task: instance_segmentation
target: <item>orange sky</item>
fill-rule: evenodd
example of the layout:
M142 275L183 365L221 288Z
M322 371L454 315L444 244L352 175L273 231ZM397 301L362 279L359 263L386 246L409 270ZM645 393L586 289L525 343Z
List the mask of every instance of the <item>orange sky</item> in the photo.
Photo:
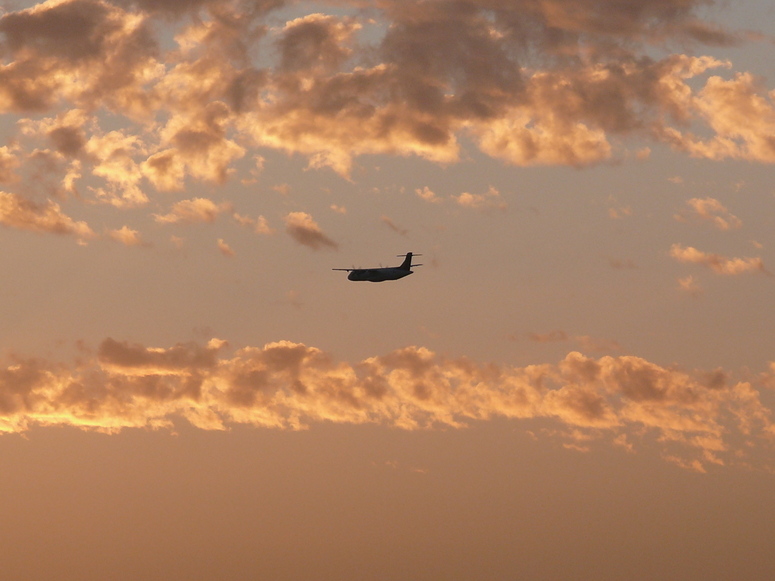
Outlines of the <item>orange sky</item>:
M0 451L3 461L0 569L8 579L753 579L771 579L772 497L775 383L771 166L775 163L774 8L763 0L727 3L699 0L469 0L296 2L279 0L56 0L7 3L0 11L0 238L4 276L0 291ZM331 268L396 265L407 250L423 255L415 275L393 283L353 283Z

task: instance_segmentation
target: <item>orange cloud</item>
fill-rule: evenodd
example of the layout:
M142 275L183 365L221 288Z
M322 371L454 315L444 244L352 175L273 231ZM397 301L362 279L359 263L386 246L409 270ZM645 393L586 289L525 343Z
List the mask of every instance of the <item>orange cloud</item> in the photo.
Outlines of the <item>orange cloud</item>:
M709 268L718 274L727 275L736 275L751 272L767 272L764 266L762 259L758 257L736 258L728 258L721 255L708 253L703 252L693 247L685 247L679 244L673 244L670 250L670 255L680 262L700 264Z
M127 246L138 246L145 245L138 231L132 229L125 225L121 229L109 230L107 233L108 237Z
M6 146L2 146L0 149L0 183L9 183L17 180L18 179L13 170L19 166L20 162L14 151L16 148Z
M693 374L659 366L634 356L588 358L572 351L556 365L512 367L442 357L424 348L409 347L353 364L338 361L318 349L286 341L239 349L231 357L223 354L226 342L214 339L205 346L189 343L158 349L106 338L92 359L79 361L73 368L18 358L0 371L0 431L21 432L35 425L69 425L112 432L126 427L170 427L178 416L203 429L223 429L230 424L299 429L317 422L374 423L412 429L442 426L456 427L493 418L546 418L569 432L572 442L602 440L636 449L645 438L665 447L666 453L703 467L709 464L759 461L768 456L775 431L770 412L751 383L732 383L722 371Z
M212 200L205 198L196 198L188 200L183 200L174 204L168 214L164 215L154 215L157 222L164 223L197 223L201 222L210 223L214 222L218 214L229 209L227 204L216 205Z
M251 229L257 234L266 235L270 235L274 233L274 229L270 227L268 221L263 215L259 215L256 219L236 213L234 213L233 216L234 220L241 226Z
M741 220L729 212L727 208L716 199L708 197L703 199L699 198L693 198L687 201L687 204L691 210L691 216L695 217L701 220L709 222L719 229L724 231L739 228L743 225ZM684 221L686 218L682 213L674 217L680 221Z
M415 192L420 198L428 202L433 203L439 203L443 200L438 196L426 185L423 189L416 189Z
M483 194L472 194L468 192L461 193L459 196L451 196L457 204L463 207L473 209L495 209L504 210L507 208L507 204L501 200L500 193L496 188L490 186L487 192Z
M217 246L219 250L224 256L228 257L232 257L236 254L234 250L222 239L217 239Z
M657 4L618 0L614 11L608 1L550 2L492 0L486 5L437 0L407 9L404 1L384 0L369 17L309 14L269 28L268 14L283 2L137 0L117 3L102 0L61 0L7 13L0 17L1 47L5 60L0 70L0 111L46 113L60 109L58 121L36 135L67 159L82 162L79 171L105 179L106 186L92 188L98 198L123 207L148 203L143 180L162 191L183 189L187 178L223 183L250 147L270 147L308 156L310 168L330 167L346 177L356 156L371 154L413 155L444 164L459 160L462 135L487 154L518 165L559 164L580 167L630 155L617 150L623 139L632 136L668 143L691 154L718 159L734 157L775 163L770 137L775 126L775 106L766 87L751 74L741 73L728 80L713 75L702 88L696 78L712 69L731 65L708 56L650 56L653 50L688 41L712 47L737 42L742 38L699 18L706 0L662 0ZM119 127L100 135L94 117L107 110ZM171 31L177 46L167 49L155 34L158 21ZM690 122L704 125L714 134L705 140L683 131ZM385 25L383 35L358 34L373 22ZM275 51L262 51L260 67L253 49L264 39ZM65 122L63 111L78 111L83 122ZM249 171L248 182L260 172L261 161ZM8 171L0 158L0 180ZM359 8L357 0L343 4Z
M716 136L705 140L690 134L684 135L672 130L675 145L695 156L713 159L736 158L775 164L775 146L772 142L771 136L775 130L775 99L762 85L761 81L749 73L737 73L732 80L725 80L717 76L711 77L696 99L697 111L714 131Z
M72 235L82 242L95 238L97 236L85 221L76 221L63 213L59 205L53 201L49 201L44 204L37 204L18 195L0 191L0 222L8 226L19 229L64 235Z

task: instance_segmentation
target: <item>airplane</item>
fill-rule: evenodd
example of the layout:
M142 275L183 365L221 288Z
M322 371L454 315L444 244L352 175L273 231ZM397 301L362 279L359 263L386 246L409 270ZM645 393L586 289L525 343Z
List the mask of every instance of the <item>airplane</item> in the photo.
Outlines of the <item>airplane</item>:
M363 268L335 268L331 270L345 271L349 272L348 280L355 281L359 281L380 282L390 280L397 280L414 273L411 268L423 265L421 264L412 264L413 253L410 252L404 255L397 255L400 257L405 255L405 259L400 266L394 267L386 267L362 269ZM421 256L421 254L414 254L414 256Z

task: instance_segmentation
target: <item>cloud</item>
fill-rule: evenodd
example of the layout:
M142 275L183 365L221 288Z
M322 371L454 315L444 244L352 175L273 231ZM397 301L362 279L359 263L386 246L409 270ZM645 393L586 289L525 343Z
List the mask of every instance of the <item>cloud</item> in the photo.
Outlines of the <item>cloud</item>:
M714 131L715 136L704 140L692 134L682 134L675 130L670 130L675 145L694 156L720 160L727 158L743 159L767 163L775 163L775 146L771 137L775 129L775 98L762 85L762 81L749 73L737 73L732 80L726 80L718 76L711 77L699 94L696 101L697 111Z
M228 257L232 257L236 254L234 250L222 239L217 239L217 246L219 250L224 256Z
M0 432L22 432L36 425L68 425L111 432L128 427L171 427L180 417L203 429L221 429L237 424L298 430L320 422L359 424L370 423L408 429L455 427L496 418L520 419L543 418L554 423L572 444L584 441L587 448L596 441L637 449L642 445L662 447L664 453L690 464L767 463L775 434L770 411L761 401L759 392L748 382L733 382L723 370L692 373L659 366L634 356L589 358L573 351L556 364L519 367L477 363L466 358L447 358L420 347L409 347L351 364L337 360L321 350L284 340L259 347L242 347L232 355L225 355L226 342L214 339L204 346L188 342L161 349L106 338L93 357L78 360L72 367L17 357L13 363L0 369Z
M682 291L687 293L696 298L702 295L704 291L692 275L682 278L678 279L679 286L678 288Z
M670 255L679 262L699 264L709 268L718 274L725 275L737 275L750 272L758 272L767 273L761 258L757 257L735 258L729 258L716 254L706 253L693 247L685 247L679 244L672 244L670 251Z
M693 198L687 201L690 211L690 216L710 223L720 230L726 231L732 229L736 229L742 227L742 221L738 218L729 212L727 208L716 199L708 197L703 199L699 198ZM674 217L679 221L684 221L687 219L685 214L679 214Z
M274 233L274 229L270 227L266 218L262 215L259 215L256 219L246 216L244 216L238 213L234 213L233 216L234 220L240 225L250 229L257 234L266 235L270 235Z
M19 178L14 174L14 169L20 165L20 161L15 153L15 148L7 146L2 146L0 149L0 183L10 183L15 181Z
M645 3L629 0L576 0L567 2L434 0L407 9L405 1L381 0L363 14L359 0L340 1L338 15L315 13L279 22L283 0L61 0L5 13L0 19L0 111L51 116L58 120L32 136L66 158L81 162L79 177L101 177L106 185L90 189L101 200L122 207L148 204L147 184L160 191L182 190L188 178L221 184L237 171L236 161L248 154L259 163L248 169L243 183L256 179L262 165L256 149L266 147L307 156L310 168L329 167L347 177L356 157L369 154L414 155L443 165L459 161L464 144L516 165L562 164L577 167L633 157L625 144L628 139L662 142L695 156L775 162L770 136L775 132L775 105L764 81L747 72L704 77L709 71L732 66L711 56L671 54L677 44L693 51L738 43L744 37L701 19L707 0L667 0ZM100 132L96 120L111 114L111 131ZM69 111L77 111L82 121L64 121ZM430 189L422 189L424 200L438 200ZM0 178L10 175L0 160ZM42 149L37 142L23 147Z
M438 196L426 185L423 189L416 189L415 192L420 198L428 202L433 203L438 203L442 202L442 198Z
M127 246L141 246L145 244L140 236L138 231L132 229L125 225L119 229L109 230L107 233L108 237Z
M73 236L82 242L95 238L97 234L83 221L76 221L63 213L59 205L51 200L39 205L16 194L0 191L0 223L13 228L38 232Z
M323 232L314 220L311 215L303 212L292 212L285 216L286 231L296 242L309 247L315 250L326 249L338 249L338 244L327 236Z
M162 223L213 223L219 213L230 210L228 204L222 204L218 205L210 199L204 198L196 198L188 200L183 200L174 204L168 214L162 215L154 215L157 222Z
M381 216L380 221L393 231L402 236L406 237L408 234L408 230L400 227L395 224L389 217L385 216Z
M492 209L506 210L507 205L500 197L500 192L495 188L490 186L487 192L483 194L473 194L465 192L457 196L451 196L457 204L465 208L485 210Z
M27 112L44 111L62 101L70 101L81 107L91 108L102 104L133 114L147 114L152 105L148 92L142 89L145 83L159 77L162 71L155 60L158 45L143 15L124 11L108 2L100 0L65 0L45 2L23 10L5 13L0 19L0 31L4 38L2 49L12 60L0 73L0 109Z

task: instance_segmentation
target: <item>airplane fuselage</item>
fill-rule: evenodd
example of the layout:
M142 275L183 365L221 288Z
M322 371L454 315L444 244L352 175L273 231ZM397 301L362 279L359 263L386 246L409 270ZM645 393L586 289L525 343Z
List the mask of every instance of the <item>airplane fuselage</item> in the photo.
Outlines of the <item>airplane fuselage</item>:
M394 267L364 268L336 268L332 270L348 271L348 279L351 281L357 281L380 282L391 280L398 280L413 273L411 268L423 265L413 265L412 262L413 253L410 252L405 255L398 255L406 257L400 266Z
M348 280L356 281L381 282L391 280L397 280L414 273L412 271L395 267L397 268L383 268L361 269L355 269L350 272L348 276Z

